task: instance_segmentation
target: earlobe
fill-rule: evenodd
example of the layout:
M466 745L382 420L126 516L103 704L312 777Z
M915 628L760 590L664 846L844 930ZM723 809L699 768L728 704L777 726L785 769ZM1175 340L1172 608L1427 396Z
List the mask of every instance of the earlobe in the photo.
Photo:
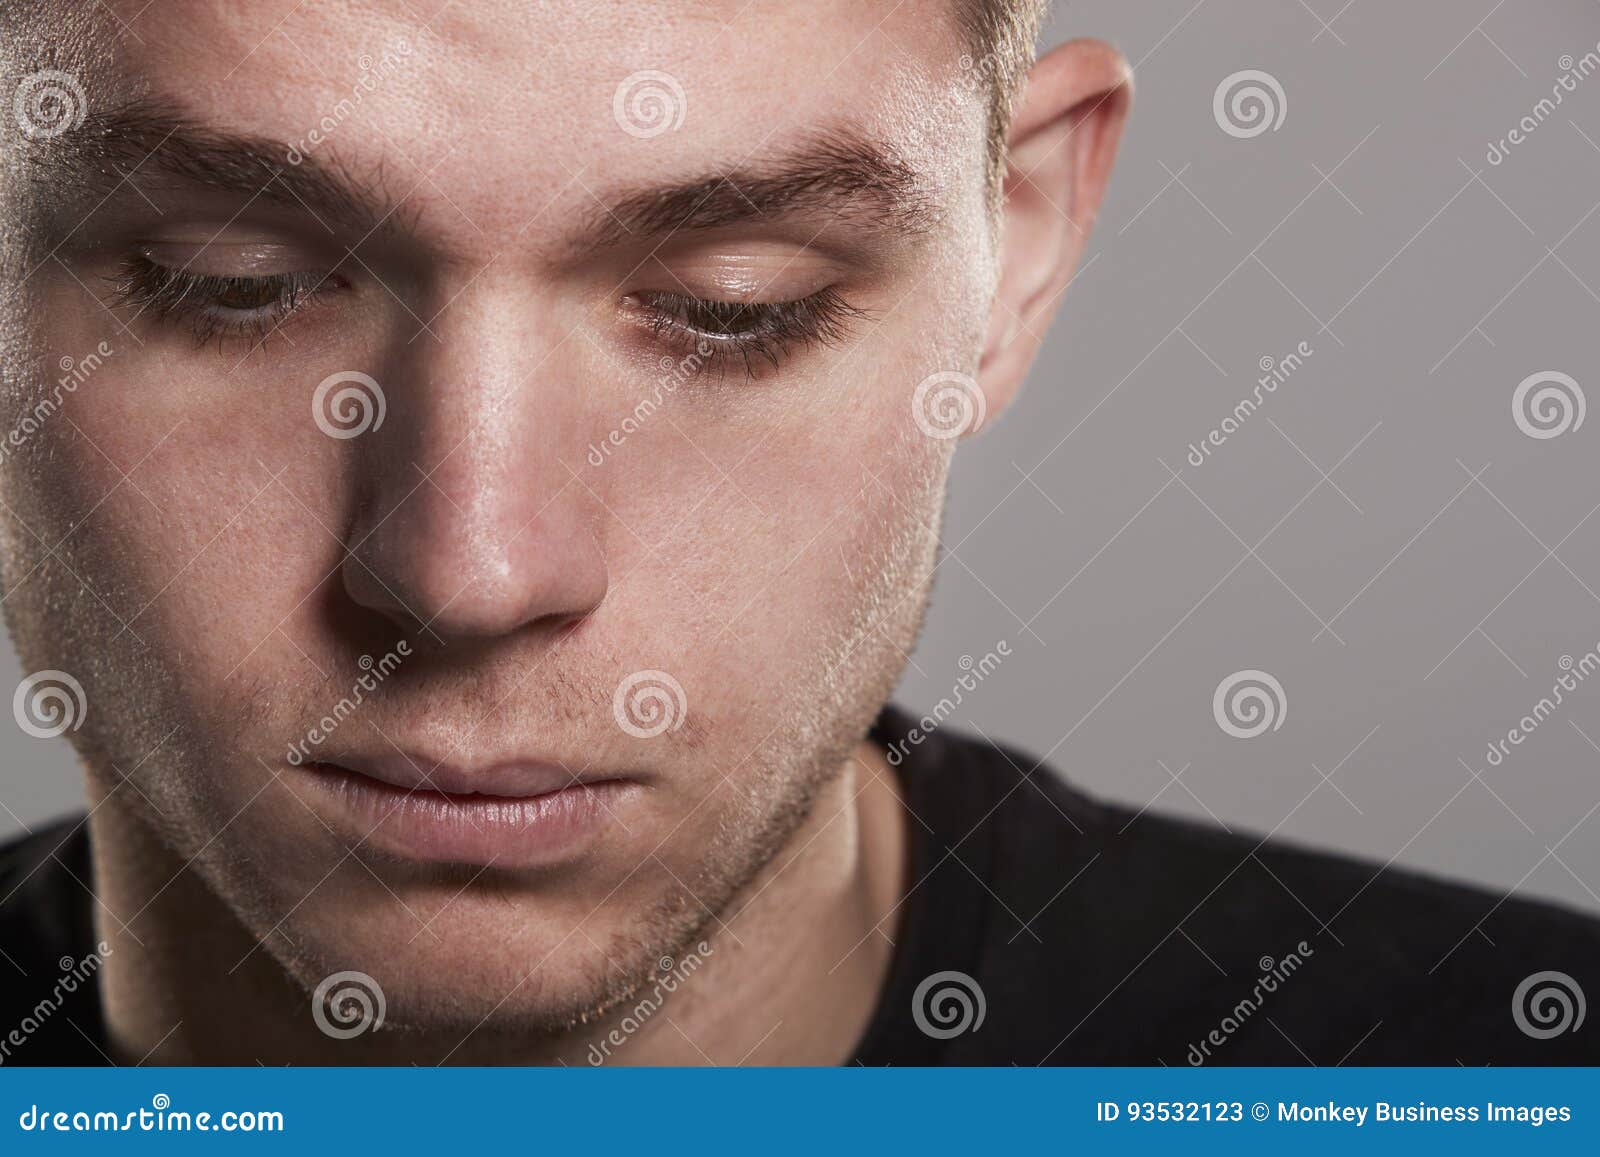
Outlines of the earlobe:
M1004 191L1000 272L978 375L991 415L1007 405L1020 387L1075 270L1107 183L1131 99L1131 76L1123 56L1102 41L1078 40L1060 46L1036 61L1020 98L1010 133Z

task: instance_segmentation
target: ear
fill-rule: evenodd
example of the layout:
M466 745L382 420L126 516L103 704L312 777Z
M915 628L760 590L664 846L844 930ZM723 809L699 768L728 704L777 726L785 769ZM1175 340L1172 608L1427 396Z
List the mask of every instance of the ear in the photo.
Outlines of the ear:
M1000 272L978 373L990 413L999 413L1013 398L1033 361L1078 262L1107 183L1131 99L1131 74L1123 57L1113 47L1096 40L1075 40L1057 47L1034 63L1019 101L1008 140L1008 163L1005 178Z

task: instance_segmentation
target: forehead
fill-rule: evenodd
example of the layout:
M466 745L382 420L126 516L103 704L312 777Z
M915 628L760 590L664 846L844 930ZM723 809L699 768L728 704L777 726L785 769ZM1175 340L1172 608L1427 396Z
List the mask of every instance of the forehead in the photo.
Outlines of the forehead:
M132 91L218 129L279 141L362 174L379 173L392 194L425 209L441 202L479 231L527 222L546 208L588 199L597 188L738 165L806 135L844 126L883 141L938 186L952 184L980 165L984 103L957 83L962 47L944 0L811 0L805 4L760 0L558 0L531 5L524 0L351 0L333 5L261 0L242 5L214 0L114 0L109 9L120 22L111 72Z

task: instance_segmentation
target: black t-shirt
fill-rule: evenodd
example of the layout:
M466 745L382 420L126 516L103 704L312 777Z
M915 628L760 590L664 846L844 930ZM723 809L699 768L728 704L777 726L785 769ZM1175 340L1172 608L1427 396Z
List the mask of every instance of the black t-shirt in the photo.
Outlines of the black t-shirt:
M1567 909L1441 882L1399 869L1306 850L1091 800L1027 756L940 730L909 743L913 720L891 706L873 730L879 742L905 755L898 768L910 814L911 866L889 981L854 1059L862 1065L1215 1064L1600 1064L1600 1025L1584 1014L1587 995L1600 996L1600 920ZM61 970L94 950L87 831L78 819L0 847L0 1063L104 1063L104 1029L94 984L60 991Z

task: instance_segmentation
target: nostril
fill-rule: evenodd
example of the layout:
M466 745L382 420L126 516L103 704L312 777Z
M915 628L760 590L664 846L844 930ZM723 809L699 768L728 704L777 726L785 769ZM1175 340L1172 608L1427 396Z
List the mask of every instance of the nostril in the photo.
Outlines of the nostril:
M536 536L499 544L486 535L462 533L459 527L437 526L430 530L391 518L346 558L343 568L344 588L354 603L381 614L408 630L424 632L438 639L490 637L512 633L537 622L554 630L589 615L603 597L607 586L605 568L594 537L588 533L556 535L548 525Z

